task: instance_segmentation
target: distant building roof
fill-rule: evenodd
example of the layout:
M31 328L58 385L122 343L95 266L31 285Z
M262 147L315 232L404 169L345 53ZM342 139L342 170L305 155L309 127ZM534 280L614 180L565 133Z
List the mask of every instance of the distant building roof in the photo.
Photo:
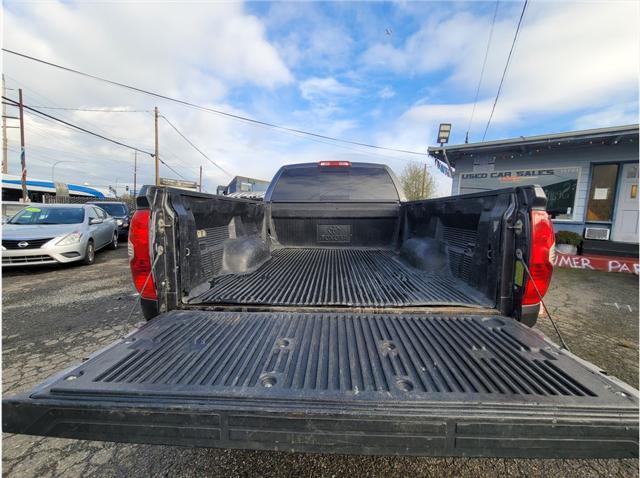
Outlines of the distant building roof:
M241 176L235 176L228 185L219 185L217 188L217 193L220 194L228 195L235 192L248 192L265 191L270 183L270 181Z
M633 140L638 141L640 128L638 124L628 125L549 134L525 137L525 136L500 140L445 146L447 157L453 165L458 158L471 157L475 154L503 151L513 151L524 152L533 147L551 147L555 148L565 146L589 145L596 141L606 144L617 144L622 141ZM428 153L439 159L443 158L442 147L428 147Z

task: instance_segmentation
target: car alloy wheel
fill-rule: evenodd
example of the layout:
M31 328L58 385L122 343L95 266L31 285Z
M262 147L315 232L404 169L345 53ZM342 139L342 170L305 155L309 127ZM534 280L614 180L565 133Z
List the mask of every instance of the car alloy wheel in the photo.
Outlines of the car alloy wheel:
M84 264L89 265L93 264L94 263L95 255L95 249L94 245L92 241L90 241L87 245L85 257L84 262Z

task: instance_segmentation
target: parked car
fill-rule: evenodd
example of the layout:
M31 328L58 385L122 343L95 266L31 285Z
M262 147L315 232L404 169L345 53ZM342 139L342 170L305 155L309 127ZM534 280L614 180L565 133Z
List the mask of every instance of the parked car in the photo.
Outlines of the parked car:
M95 259L95 252L105 247L116 249L118 245L118 234L116 221L103 210L92 205L34 205L24 208L3 225L2 250L2 267L64 263L80 261L87 265L92 264Z
M3 225L6 222L18 212L28 206L29 206L35 203L27 203L15 201L2 201L2 221Z
M3 432L96 440L268 450L399 455L572 458L638 456L638 391L532 330L551 279L554 237L542 187L528 186L434 199L405 202L399 183L389 168L379 164L327 162L283 166L271 183L263 201L232 198L167 187L147 187L138 200L129 238L130 268L149 323L73 368L67 369L28 392L3 399Z
M111 216L115 219L118 227L118 232L121 237L128 235L130 219L130 211L128 206L125 202L109 201L102 201L98 202L92 202L86 203L97 206L103 209Z

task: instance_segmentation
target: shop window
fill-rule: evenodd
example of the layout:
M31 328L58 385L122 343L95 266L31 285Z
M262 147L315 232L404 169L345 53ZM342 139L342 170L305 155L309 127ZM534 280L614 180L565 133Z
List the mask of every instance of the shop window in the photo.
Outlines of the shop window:
M573 220L577 185L579 174L579 168L549 168L551 169L486 171L469 173L462 173L460 177L460 194L472 193L518 186L539 185L543 188L547 197L547 210L553 219Z
M612 220L615 197L615 190L619 168L618 164L602 164L600 165L594 165L592 169L592 176L587 207L587 221L602 221L606 222Z

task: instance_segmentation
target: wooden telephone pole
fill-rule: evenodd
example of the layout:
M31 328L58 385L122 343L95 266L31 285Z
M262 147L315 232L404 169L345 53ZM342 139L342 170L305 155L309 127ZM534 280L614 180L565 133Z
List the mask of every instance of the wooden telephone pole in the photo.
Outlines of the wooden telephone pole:
M155 107L154 112L155 112L154 116L155 120L155 152L154 156L155 160L155 185L158 186L160 185L159 168L159 150L158 127L158 122L159 114L158 107Z
M137 195L137 151L134 150L134 166L133 187L133 196L136 197Z
M19 95L19 118L20 130L21 152L21 168L22 198L24 202L28 202L28 195L26 182L27 176L26 161L25 146L24 123L23 101L23 97L22 88L18 89Z
M202 190L202 166L200 166L199 169L199 192L203 191Z
M7 126L6 122L7 118L6 101L3 100L2 111L2 126L3 132L2 145L3 149L2 164L2 174L8 174L8 149L7 130ZM6 93L5 78L3 73L2 78L2 96L6 98Z

